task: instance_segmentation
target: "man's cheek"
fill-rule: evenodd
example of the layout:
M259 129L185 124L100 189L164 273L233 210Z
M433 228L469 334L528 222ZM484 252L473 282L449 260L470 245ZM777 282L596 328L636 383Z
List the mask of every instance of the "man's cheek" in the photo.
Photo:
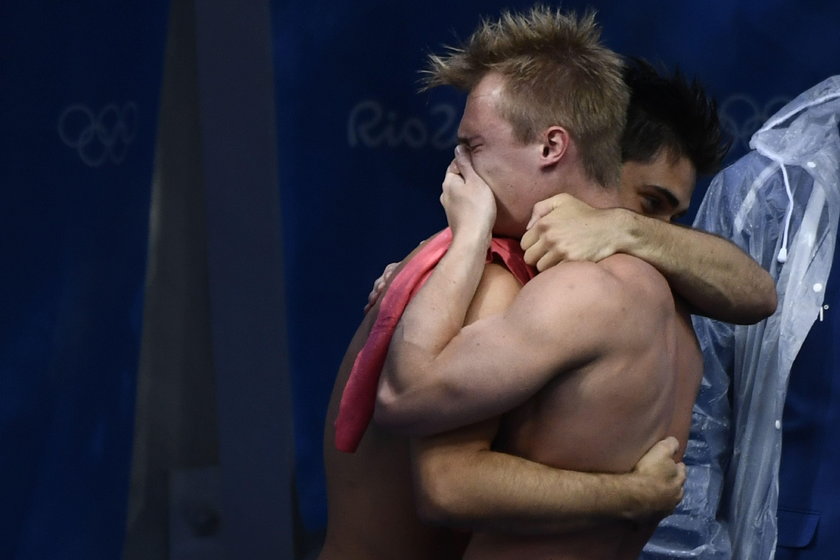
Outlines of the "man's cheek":
M492 187L493 185L492 180L493 174L492 167L480 153L478 154L474 154L472 158L472 165L475 172L485 183Z

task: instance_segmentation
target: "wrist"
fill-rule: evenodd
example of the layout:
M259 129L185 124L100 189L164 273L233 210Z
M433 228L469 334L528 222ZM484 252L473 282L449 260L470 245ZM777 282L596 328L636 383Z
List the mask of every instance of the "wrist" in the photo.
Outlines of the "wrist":
M644 478L634 471L628 473L592 474L596 479L596 485L599 490L598 497L594 499L597 504L593 512L596 517L612 521L619 520L634 523L638 523L647 518L651 512L646 506L649 500L649 495Z
M635 471L625 474L617 475L616 481L619 487L616 491L620 497L620 517L625 520L637 523L649 518L651 514L650 499L650 494L648 486L649 480L646 480L636 472Z
M651 519L654 515L654 501L650 484L650 479L635 472L607 475L613 484L613 495L615 496L614 509L619 519L633 523L643 523Z
M483 257L483 252L489 247L492 235L492 231L479 227L469 228L461 227L453 231L450 250L457 248L461 250L470 250L481 251Z
M645 245L645 225L644 216L630 210L619 208L610 209L612 213L612 223L615 234L614 240L615 248L614 253L623 253L638 256L640 251Z

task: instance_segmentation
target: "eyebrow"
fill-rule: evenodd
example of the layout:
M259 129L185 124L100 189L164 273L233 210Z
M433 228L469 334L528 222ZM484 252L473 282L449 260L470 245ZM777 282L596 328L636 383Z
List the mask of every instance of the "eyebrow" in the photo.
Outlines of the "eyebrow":
M657 185L652 185L647 185L666 199L671 208L679 208L679 200L671 191L664 187ZM673 221L680 218L687 214L688 208L685 209L675 214L671 217Z
M679 199L669 190L663 187L656 185L647 185L653 189L667 200L668 204L673 208L679 207L680 203Z
M457 138L458 143L461 144L466 144L468 145L473 142L473 141L481 138L480 135L476 135L466 136L459 135Z

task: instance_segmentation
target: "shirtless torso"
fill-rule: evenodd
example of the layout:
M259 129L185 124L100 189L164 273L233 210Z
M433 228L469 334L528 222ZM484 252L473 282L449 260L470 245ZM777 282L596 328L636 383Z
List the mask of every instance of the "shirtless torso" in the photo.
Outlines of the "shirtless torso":
M371 422L355 454L336 450L334 425L340 399L355 357L365 342L378 312L378 303L367 315L357 330L342 361L332 393L326 419L323 445L328 495L328 519L327 532L319 560L427 560L431 558L446 560L460 558L467 538L465 533L456 533L446 528L430 526L421 522L416 512L410 463L408 438L390 433ZM403 262L408 262L414 251Z
M635 304L626 311L635 315L634 328L626 330L621 346L625 353L613 352L610 359L560 377L505 419L499 443L504 450L547 464L613 472L628 472L651 445L669 433L686 440L689 416L673 415L669 403L681 401L673 410L689 410L698 381L688 374L684 384L670 374L676 356L695 356L691 353L676 353L677 342L696 350L690 324L675 314L668 285L653 269L631 257L619 256L600 266L632 264L627 270L633 275L646 274L639 290L653 286L653 292L632 294L627 300ZM347 454L334 449L334 423L341 394L354 357L366 339L378 309L374 308L359 327L348 349L335 384L326 421L324 449L328 486L329 521L320 560L460 558L468 534L422 523L418 516L409 457L409 440L371 424L355 454ZM638 552L648 535L646 531L635 531L628 525L613 525L591 532L579 532L563 538L504 537L499 533L476 535L468 551L468 558L521 558L524 550L554 558L559 550L566 550L568 558L617 558L618 545L603 547L602 553L593 556L593 543L602 543L605 530L609 530L612 544L638 536L628 547ZM490 275L483 280L466 319L468 324L483 316L501 314L521 288L499 265L489 265ZM653 312L639 314L635 305L660 304L658 310L671 322L654 328L646 323L663 318ZM428 438L430 446L451 436L444 435ZM486 427L477 431L486 439L492 438ZM569 406L573 399L590 408ZM577 548L587 551L585 555L571 555ZM551 271L542 282L550 287ZM692 357L686 363L696 366Z
M679 439L681 457L688 435L692 407L702 374L702 360L688 315L676 309L670 289L662 276L649 265L633 257L618 254L597 264L577 263L578 267L602 267L608 275L604 286L621 295L615 316L606 318L611 327L603 341L609 349L584 366L563 371L526 403L503 417L494 448L545 464L573 470L605 472L627 472L653 443L669 434ZM616 522L593 529L560 536L514 536L498 531L474 534L466 554L466 559L635 559L654 528L654 524L643 527ZM543 273L528 285L533 289L543 284L549 295L553 273L563 274L564 264Z

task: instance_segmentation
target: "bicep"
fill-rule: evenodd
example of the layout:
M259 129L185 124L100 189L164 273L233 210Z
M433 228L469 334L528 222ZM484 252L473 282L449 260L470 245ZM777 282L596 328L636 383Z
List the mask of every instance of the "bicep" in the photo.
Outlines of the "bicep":
M509 292L510 286L502 287L502 280L488 276L482 290L487 289L487 295L476 299L469 320L483 317L462 329L439 354L418 366L423 369L414 373L414 378L431 380L402 391L398 407L381 396L389 394L387 383L380 387L380 398L377 408L378 419L394 430L416 435L438 433L500 415L518 406L561 372L578 367L595 358L604 348L600 341L612 329L607 316L596 309L611 298L600 298L603 282L596 281L604 274L596 274L598 265L590 263L561 264L542 273L515 294ZM413 352L412 346L405 346L401 352Z
M575 263L579 266L559 266L541 274L522 289L504 313L492 315L465 327L447 346L436 361L443 377L450 380L453 396L466 415L470 413L472 421L503 413L519 405L559 374L581 366L596 358L603 349L603 336L611 330L610 308L615 300L604 285L603 276L592 263Z
M388 428L402 433L414 435L436 433L471 423L487 417L464 417L459 411L460 401L459 390L451 390L461 382L452 384L450 379L437 375L441 370L434 367L438 362L425 356L413 361L418 364L412 369L400 389L395 389L391 382L396 352L393 341L384 365L379 387L376 411L376 419ZM493 263L486 265L478 286L464 318L465 325L503 312L514 299L521 286L511 273L499 265ZM399 348L403 361L412 361L404 356L416 351L412 344L406 342ZM394 334L395 338L400 336L399 326Z

